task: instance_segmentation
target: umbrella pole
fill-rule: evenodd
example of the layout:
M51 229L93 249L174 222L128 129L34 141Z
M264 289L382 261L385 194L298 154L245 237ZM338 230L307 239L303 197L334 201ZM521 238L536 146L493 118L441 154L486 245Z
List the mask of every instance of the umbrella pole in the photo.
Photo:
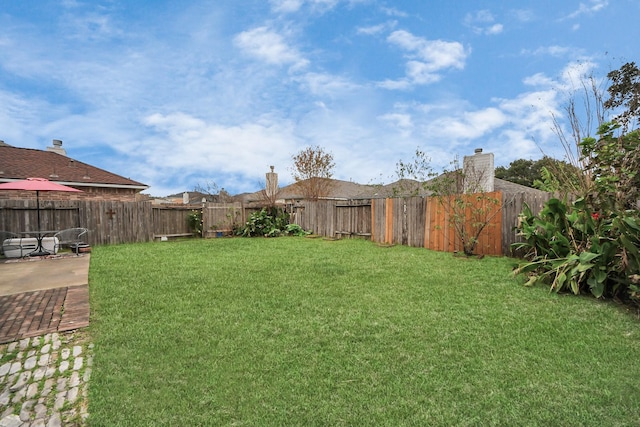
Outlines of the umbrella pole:
M37 189L36 193L37 205L37 219L38 229L38 233L40 233L41 227L40 209L39 204L39 192Z
M39 190L36 190L37 210L37 221L38 225L37 236L37 246L34 252L30 253L29 256L40 256L49 255L49 253L44 250L42 243L44 237L41 231L41 218L40 214L39 195Z

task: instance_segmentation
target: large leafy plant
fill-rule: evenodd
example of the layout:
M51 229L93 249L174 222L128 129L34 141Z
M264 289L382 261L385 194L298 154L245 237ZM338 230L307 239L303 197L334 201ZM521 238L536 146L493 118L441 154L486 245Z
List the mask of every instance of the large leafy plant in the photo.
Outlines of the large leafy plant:
M617 136L613 132L619 127L614 124L603 124L599 132L599 139L586 138L581 145L582 154L593 177L593 184L585 196L570 204L567 200L550 199L536 217L527 206L523 211L519 227L524 242L515 244L515 249L524 250L527 261L516 268L516 274L528 274L527 284L546 283L555 292L569 291L575 293L588 292L597 297L618 297L640 303L640 215L637 209L631 208L637 199L637 176L635 167L638 156L637 131Z
M280 208L274 207L269 208L264 208L258 212L254 212L244 226L238 229L237 234L246 237L254 237L258 236L269 237L276 237L284 235L299 236L310 234L297 225L289 223L289 214Z

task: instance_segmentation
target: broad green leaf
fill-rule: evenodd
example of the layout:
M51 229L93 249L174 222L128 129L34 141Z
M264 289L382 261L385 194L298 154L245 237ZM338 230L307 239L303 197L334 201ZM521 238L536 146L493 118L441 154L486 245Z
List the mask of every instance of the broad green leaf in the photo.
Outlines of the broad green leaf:
M580 264L581 263L587 263L591 261L600 256L600 254L589 252L582 252L579 257Z
M571 289L574 294L579 294L579 284L577 280L576 280L574 276L570 281Z
M595 280L599 283L604 283L607 277L607 272L601 269L595 269L593 272Z
M626 237L626 236L622 235L620 237L620 241L629 252L637 258L640 257L640 254L637 247Z
M597 298L603 297L602 296L604 292L604 284L600 283L596 283L595 285L590 288L592 294Z
M554 284L555 282L554 286L560 289L563 288L567 278L566 274L563 272L561 272L561 273L557 275Z
M586 271L592 268L596 264L590 263L582 263L577 266L577 271L581 273Z
M629 226L637 231L640 231L640 225L638 225L635 218L628 217L624 217L623 220Z

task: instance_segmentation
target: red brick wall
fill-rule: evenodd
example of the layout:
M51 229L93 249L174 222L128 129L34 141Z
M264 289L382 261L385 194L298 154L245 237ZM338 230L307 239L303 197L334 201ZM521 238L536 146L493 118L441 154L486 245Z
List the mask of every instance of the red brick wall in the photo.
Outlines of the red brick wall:
M74 192L40 192L39 196L41 200L87 200L122 201L131 202L135 201L146 200L147 196L139 194L137 190L131 189L109 188L101 188L89 187L83 189L82 193ZM16 200L35 199L37 194L33 191L24 191L4 190L0 192L0 199Z

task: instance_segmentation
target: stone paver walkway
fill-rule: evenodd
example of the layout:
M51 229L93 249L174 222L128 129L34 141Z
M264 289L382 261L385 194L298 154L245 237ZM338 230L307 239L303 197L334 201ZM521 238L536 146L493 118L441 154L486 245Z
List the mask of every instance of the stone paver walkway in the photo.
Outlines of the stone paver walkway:
M43 336L27 338L7 344L0 345L0 427L38 427L83 426L87 417L87 401L88 383L91 373L93 344L88 343L82 332L59 333L55 332Z

